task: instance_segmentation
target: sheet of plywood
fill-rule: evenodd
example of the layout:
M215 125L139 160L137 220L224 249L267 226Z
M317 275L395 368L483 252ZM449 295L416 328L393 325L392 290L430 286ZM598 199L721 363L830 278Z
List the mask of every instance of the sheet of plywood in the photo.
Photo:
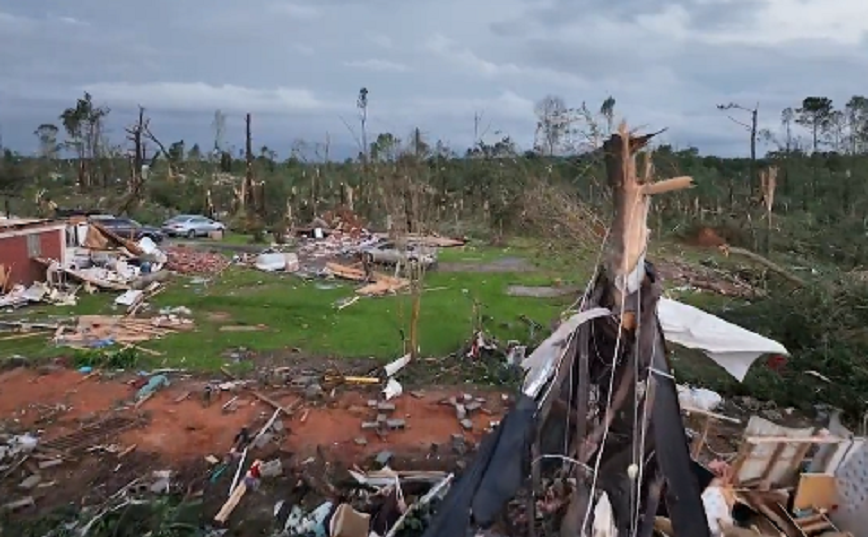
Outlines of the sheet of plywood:
M794 498L793 507L798 510L814 509L815 510L821 509L832 510L837 504L837 485L834 475L813 473L803 473L800 478Z
M795 483L798 474L797 465L799 456L804 457L803 447L799 441L814 436L814 427L796 429L781 426L758 416L752 416L744 432L744 437L757 442L750 442L750 448L742 455L743 459L737 467L736 484L763 480L769 485L787 486ZM787 439L793 439L793 443L787 443ZM774 440L767 442L763 439Z

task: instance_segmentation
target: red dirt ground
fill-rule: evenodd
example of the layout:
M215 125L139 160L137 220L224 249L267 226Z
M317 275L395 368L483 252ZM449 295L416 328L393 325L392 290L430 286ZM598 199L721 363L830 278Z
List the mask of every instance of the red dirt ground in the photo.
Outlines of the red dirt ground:
M719 247L725 245L726 241L719 235L717 231L711 228L704 226L697 230L695 234L688 242L691 244L702 247Z
M314 453L319 446L337 460L349 463L387 448L394 452L415 452L428 449L432 443L447 443L453 433L463 432L451 406L438 403L445 398L464 393L461 389L452 390L441 388L417 394L418 398L406 393L393 401L397 408L389 417L406 419L406 430L390 432L384 440L372 432L362 431L360 422L373 420L376 412L366 406L366 400L377 397L374 392L365 393L339 387L334 401L306 404L290 418L283 418L285 426L289 431L280 449L297 454ZM231 413L222 413L221 406L231 397L227 392L204 408L199 398L204 382L195 380L177 380L142 405L137 412L144 412L149 418L146 425L124 431L118 438L105 440L125 446L136 444L136 453L149 453L165 464L179 464L211 454L221 457L231 446L234 436L246 425L254 435L275 410L246 391L239 392L238 409ZM58 370L44 376L27 369L17 369L0 374L0 419L13 420L24 429L36 427L44 431L43 438L49 440L76 430L83 421L91 421L134 398L137 389L122 380L83 379L83 375L75 371ZM471 418L474 422L474 431L464 433L468 440L478 441L492 420L497 420L504 410L500 393L470 393L487 398L484 406L492 415L476 412ZM287 406L299 396L291 394L281 397L275 394L273 398ZM59 404L65 405L66 410L55 411L47 417L45 411ZM179 403L174 402L187 391L195 395ZM359 445L355 440L361 436L367 440L367 445ZM123 412L135 415L137 411L131 407Z

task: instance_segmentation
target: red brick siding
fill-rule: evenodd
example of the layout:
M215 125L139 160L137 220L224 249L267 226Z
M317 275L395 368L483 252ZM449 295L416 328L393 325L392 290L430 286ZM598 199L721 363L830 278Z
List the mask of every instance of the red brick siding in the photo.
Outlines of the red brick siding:
M28 258L27 235L18 235L10 237L0 237L0 263L11 269L11 283L28 285L36 281L45 281L45 267L41 264ZM61 260L63 251L62 232L56 229L48 231L33 230L40 236L41 257L46 258Z

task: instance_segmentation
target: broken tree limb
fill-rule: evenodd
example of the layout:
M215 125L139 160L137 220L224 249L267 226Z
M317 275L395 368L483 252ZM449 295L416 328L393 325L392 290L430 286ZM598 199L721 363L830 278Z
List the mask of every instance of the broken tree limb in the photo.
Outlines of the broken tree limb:
M686 176L681 176L649 184L645 184L642 188L642 193L647 196L666 193L693 187L693 181L692 177Z
M800 287L804 287L806 285L805 281L785 269L767 258L759 254L743 248L726 245L722 245L720 248L725 255L733 254L740 255L763 266L780 275L792 283Z

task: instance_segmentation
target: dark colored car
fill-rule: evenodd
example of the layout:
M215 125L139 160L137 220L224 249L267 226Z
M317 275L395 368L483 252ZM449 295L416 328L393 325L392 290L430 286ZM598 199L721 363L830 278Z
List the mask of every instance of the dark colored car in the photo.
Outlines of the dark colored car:
M161 230L155 227L148 226L144 226L132 219L121 217L113 217L111 218L97 218L93 220L110 231L121 237L138 241L145 237L149 238L156 243L160 243L165 237Z

